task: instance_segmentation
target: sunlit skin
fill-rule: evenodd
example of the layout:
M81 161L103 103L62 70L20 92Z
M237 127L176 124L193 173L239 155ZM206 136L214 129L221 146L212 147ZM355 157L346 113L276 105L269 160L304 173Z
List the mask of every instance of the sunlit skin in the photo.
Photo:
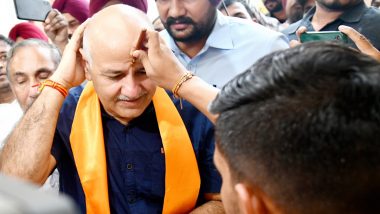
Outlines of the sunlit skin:
M26 111L38 96L37 87L32 87L35 85L51 76L54 71L56 67L51 57L51 53L49 49L35 46L27 46L25 47L19 48L10 62L10 71L9 75L11 83L11 87L22 109Z
M96 18L87 25L84 36L85 50L81 51L84 59L86 74L86 78L93 82L96 91L100 101L106 112L123 124L126 124L143 113L146 108L150 103L156 89L156 85L148 78L142 65L138 62L132 63L132 59L130 55L130 51L137 40L142 28L136 26L133 20L129 21L120 16L120 20L112 20L114 25L103 28L97 26L108 23L112 21L106 18L98 19ZM121 25L127 26L130 25L135 27L128 27L120 28ZM86 50L89 56L85 54ZM149 19L146 23L149 24Z
M234 188L235 185L232 180L231 175L230 169L226 160L220 152L218 148L216 146L214 154L214 163L220 174L222 178L222 183L221 192L220 192L224 207L227 214L232 214L236 213L236 214L240 213L238 205L238 200L236 192Z

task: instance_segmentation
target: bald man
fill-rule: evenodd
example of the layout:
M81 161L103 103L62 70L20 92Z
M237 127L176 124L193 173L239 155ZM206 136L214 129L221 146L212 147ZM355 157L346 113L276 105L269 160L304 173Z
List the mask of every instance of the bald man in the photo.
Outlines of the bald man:
M221 179L212 162L214 148L213 125L207 118L184 100L180 109L179 100L173 98L164 90L158 87L147 77L143 66L130 55L143 28L153 29L149 20L143 12L125 5L115 5L107 8L98 13L88 22L78 28L66 49L58 69L48 81L44 81L38 88L40 94L13 132L0 158L2 172L38 183L43 183L56 166L60 172L60 190L69 195L77 202L83 213L187 213L207 210L213 213L222 213L223 209L219 197ZM78 86L85 78L89 81L84 89ZM83 36L83 50L79 47Z

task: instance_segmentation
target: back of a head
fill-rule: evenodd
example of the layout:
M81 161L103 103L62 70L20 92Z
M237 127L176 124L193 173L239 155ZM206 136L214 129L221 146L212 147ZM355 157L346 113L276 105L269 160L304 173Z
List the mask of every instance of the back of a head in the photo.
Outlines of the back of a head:
M107 7L93 16L86 27L83 38L83 48L86 52L91 53L91 57L96 54L100 57L106 53L124 52L129 53L130 49L134 46L142 29L153 29L149 19L143 12L135 8L126 5L118 4Z
M211 106L211 112L220 114L216 126L216 132L219 150L228 162L232 175L237 182L247 182L260 188L273 200L276 205L286 213L380 213L380 118L380 63L351 49L334 44L309 43L292 49L276 52L261 59L246 72L238 76L225 86Z

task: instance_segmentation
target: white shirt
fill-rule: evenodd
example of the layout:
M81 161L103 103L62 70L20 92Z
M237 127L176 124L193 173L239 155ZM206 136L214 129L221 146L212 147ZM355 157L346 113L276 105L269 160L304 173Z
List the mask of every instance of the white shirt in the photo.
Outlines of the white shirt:
M239 18L225 16L218 11L215 25L204 46L198 54L192 58L189 57L180 50L173 39L165 29L161 34L180 62L190 71L208 83L220 88L237 75L243 72L247 69L260 58L274 51L288 48L289 47L287 38L282 34L269 29L261 25Z
M0 149L4 146L5 140L11 132L21 117L22 117L23 113L21 108L16 100L15 100L11 103L6 103L0 104Z

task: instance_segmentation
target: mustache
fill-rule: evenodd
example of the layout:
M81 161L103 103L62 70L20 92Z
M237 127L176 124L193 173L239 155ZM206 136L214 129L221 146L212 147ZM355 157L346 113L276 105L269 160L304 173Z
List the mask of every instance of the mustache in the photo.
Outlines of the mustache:
M191 18L183 16L175 18L173 17L168 17L166 21L166 24L169 26L173 24L194 24L194 22Z
M137 100L146 95L148 93L141 93L134 97L130 97L125 95L119 95L117 98L118 101L130 101Z

